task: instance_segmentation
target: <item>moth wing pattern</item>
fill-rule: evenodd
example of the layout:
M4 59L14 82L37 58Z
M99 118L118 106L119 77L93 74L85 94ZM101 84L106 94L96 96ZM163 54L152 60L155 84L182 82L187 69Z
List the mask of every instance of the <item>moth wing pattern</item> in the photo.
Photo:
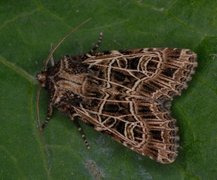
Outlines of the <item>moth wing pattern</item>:
M174 161L177 155L178 142L179 138L177 134L178 129L176 125L176 120L170 116L170 104L173 97L181 94L181 91L187 87L187 82L190 80L195 68L197 65L196 58L196 54L187 49L154 48L152 49L138 49L119 52L120 51L112 51L108 53L99 53L84 60L83 63L89 65L90 73L85 78L82 88L83 104L79 107L75 107L76 113L80 115L82 119L94 125L95 129L109 134L117 141L140 154L145 155L162 163L170 163Z
M37 75L37 78L40 83L48 92L50 96L50 102L49 107L54 107L66 114L73 120L75 116L79 116L83 122L93 125L96 130L109 134L117 141L140 154L147 156L161 163L171 163L176 159L179 138L177 131L176 120L170 116L170 105L174 96L180 95L182 90L186 88L197 65L197 58L195 53L187 49L157 48L145 48L123 51L112 51L76 56L65 56L53 66L49 67Z

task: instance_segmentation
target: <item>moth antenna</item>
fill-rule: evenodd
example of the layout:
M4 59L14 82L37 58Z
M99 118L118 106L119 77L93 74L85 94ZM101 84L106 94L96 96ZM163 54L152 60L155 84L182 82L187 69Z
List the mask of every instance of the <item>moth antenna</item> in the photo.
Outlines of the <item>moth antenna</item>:
M47 58L44 62L44 68L45 72L47 69L47 65L49 61L53 54L56 50L63 42L70 34L76 31L85 24L91 20L91 18L88 18L88 19L84 21L74 28L73 28L67 33L66 34L63 38L59 40L59 41L52 49L49 54Z
M40 110L39 106L40 96L41 88L40 85L37 91L36 102L36 112L37 116L36 114L37 118L37 121L38 127L41 127L40 118Z

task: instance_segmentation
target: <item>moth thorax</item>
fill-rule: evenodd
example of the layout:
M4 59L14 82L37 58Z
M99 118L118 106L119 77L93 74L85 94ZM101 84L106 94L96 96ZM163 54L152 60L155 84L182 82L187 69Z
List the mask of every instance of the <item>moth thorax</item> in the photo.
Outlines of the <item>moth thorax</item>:
M45 87L46 83L47 75L47 73L43 71L39 73L36 75L36 77L39 82L41 86L41 87Z
M83 92L83 86L85 82L85 76L86 78L85 74L80 74L68 75L70 74L63 72L65 73L61 72L59 77L62 79L57 82L56 83L56 84L59 88L60 86L62 91L63 90L69 92L73 92L75 94L82 94Z

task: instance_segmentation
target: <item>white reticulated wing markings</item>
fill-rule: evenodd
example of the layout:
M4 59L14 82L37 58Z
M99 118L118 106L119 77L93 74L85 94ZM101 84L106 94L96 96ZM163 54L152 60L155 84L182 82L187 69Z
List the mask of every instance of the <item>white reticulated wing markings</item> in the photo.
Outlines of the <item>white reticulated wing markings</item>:
M123 51L92 52L87 54L75 56L65 56L53 66L51 66L37 75L37 78L41 84L48 92L51 99L49 107L55 108L68 115L71 120L78 116L86 123L93 125L96 130L107 133L117 141L140 154L147 156L161 163L172 163L177 156L178 140L176 121L170 114L170 105L174 96L180 95L182 90L187 87L187 83L190 79L197 65L195 53L187 49L157 48L144 48L142 49L135 49Z

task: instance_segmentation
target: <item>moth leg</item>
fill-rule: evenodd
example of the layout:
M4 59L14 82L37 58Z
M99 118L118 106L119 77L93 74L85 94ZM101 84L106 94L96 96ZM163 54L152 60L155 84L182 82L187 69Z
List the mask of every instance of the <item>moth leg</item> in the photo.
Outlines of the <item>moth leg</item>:
M96 51L99 47L102 42L103 37L103 33L101 31L98 38L98 40L92 48L89 53L89 54L94 55L92 54L96 53Z
M51 54L51 56L49 60L51 64L51 66L54 66L55 63L54 62L53 54ZM53 49L53 44L51 43L50 53Z
M46 118L44 122L41 126L41 130L43 131L48 124L51 119L51 118L53 114L53 107L51 102L50 101L48 106Z
M54 66L55 63L54 62L53 54L50 59L51 65L52 66Z
M76 117L80 117L78 115L74 115L73 120L73 122L76 126L78 130L81 135L82 138L84 142L86 147L88 148L86 149L90 149L90 146L88 142L85 134L81 126L77 120Z

